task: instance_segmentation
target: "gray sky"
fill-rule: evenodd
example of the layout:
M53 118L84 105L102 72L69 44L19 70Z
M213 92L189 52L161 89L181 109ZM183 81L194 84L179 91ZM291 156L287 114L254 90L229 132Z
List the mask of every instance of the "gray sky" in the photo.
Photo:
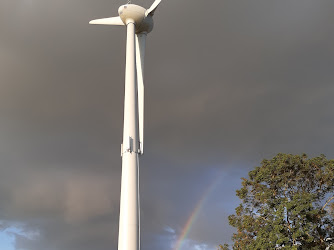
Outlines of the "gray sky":
M227 218L238 204L235 192L244 176L264 158L269 158L280 152L300 154L304 152L312 156L322 153L333 159L334 95L334 2L329 0L286 0L190 1L164 0L155 15L155 28L148 38L146 60L145 155L141 160L142 250L166 250L173 249L191 215L193 219L183 244L182 250L193 249L207 250L229 240L234 230L228 225ZM88 22L93 19L117 15L117 8L127 1L49 0L1 0L0 6L0 222L4 234L15 239L15 250L104 250L117 249L118 221L121 166L120 145L122 136L125 48L125 29L120 27L89 26ZM133 2L148 8L153 1L144 0Z

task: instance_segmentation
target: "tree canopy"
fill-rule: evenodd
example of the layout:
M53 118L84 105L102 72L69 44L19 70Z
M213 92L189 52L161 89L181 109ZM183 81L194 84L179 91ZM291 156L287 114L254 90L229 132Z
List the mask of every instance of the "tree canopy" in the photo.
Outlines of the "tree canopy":
M232 237L233 243L233 249L334 249L328 245L328 240L334 236L334 160L327 160L324 155L310 159L305 154L299 155L284 154L280 153L270 160L263 160L260 166L249 172L248 178L242 178L242 188L236 191L236 195L241 199L241 203L235 210L235 214L229 216L229 224L238 230ZM226 244L220 249L229 249Z

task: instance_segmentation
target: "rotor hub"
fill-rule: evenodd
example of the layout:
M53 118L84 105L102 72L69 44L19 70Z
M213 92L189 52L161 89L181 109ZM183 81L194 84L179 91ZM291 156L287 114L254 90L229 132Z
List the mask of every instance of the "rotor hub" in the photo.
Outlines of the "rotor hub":
M140 6L132 4L127 4L121 6L118 11L119 15L122 20L126 25L131 22L135 24L136 28L136 33L141 33L145 32L148 33L152 31L153 27L153 20L151 15L145 16L146 10L146 9Z

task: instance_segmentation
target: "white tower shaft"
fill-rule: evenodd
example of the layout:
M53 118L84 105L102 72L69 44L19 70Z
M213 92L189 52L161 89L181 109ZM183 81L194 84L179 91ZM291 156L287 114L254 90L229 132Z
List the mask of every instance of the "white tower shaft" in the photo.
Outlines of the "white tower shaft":
M140 6L129 3L121 6L118 10L119 16L92 20L89 24L127 26L126 64L125 81L124 115L123 142L121 147L122 161L121 195L120 200L119 235L118 244L118 250L140 250L140 211L139 188L139 155L143 155L144 141L144 83L143 79L144 71L144 59L146 35L153 30L153 21L152 16L162 0L156 0L148 10Z
M127 24L127 35L126 58L125 88L124 111L124 125L122 151L122 170L121 189L120 208L119 231L118 250L140 250L140 222L139 189L139 162L138 158L139 150L138 112L138 104L137 85L136 72L135 39L135 23L130 21Z

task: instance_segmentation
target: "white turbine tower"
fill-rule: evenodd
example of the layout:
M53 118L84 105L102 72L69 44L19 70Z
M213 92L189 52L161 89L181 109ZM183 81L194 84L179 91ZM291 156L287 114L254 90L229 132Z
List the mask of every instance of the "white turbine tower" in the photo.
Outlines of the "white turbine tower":
M143 80L144 64L145 43L147 34L153 30L153 21L152 17L161 0L156 0L148 10L138 5L130 4L123 5L118 9L119 16L115 17L99 19L90 21L90 24L111 25L127 25L127 31L126 58L125 83L124 112L123 143L121 146L122 164L121 194L120 203L119 235L118 244L118 250L140 250L140 214L139 191L139 156L143 154L144 138L144 84Z

